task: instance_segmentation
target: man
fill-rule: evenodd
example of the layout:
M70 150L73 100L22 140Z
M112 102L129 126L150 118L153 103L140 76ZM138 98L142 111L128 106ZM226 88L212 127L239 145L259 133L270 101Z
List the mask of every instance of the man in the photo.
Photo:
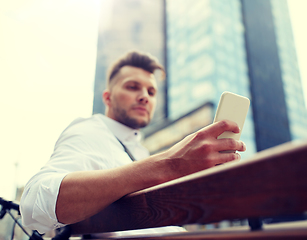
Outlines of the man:
M239 153L219 153L226 150L245 151L245 146L243 142L230 139L216 139L224 131L240 132L236 123L228 121L222 121L206 127L188 136L167 151L151 156L139 143L139 129L146 126L151 120L156 104L157 87L155 78L153 74L156 69L164 69L151 55L135 52L131 52L121 58L112 67L109 75L107 88L103 94L103 99L106 106L105 116L97 114L88 119L77 119L68 126L61 135L58 140L50 160L27 184L21 201L21 210L24 224L29 227L42 233L47 231L83 220L97 213L124 195L190 174L213 166L240 158ZM138 160L132 162L131 157Z

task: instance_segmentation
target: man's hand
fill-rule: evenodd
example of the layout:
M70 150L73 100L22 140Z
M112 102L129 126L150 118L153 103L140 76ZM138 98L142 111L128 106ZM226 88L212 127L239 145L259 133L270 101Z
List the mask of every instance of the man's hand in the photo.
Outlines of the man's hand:
M230 138L224 139L217 139L217 137L227 130L238 134L240 130L237 124L231 121L224 120L208 126L188 136L168 150L165 154L170 161L173 169L180 175L186 175L224 163L240 159L240 154L235 151L245 151L246 147L244 143ZM229 150L233 152L225 153L220 153L223 151L229 151Z

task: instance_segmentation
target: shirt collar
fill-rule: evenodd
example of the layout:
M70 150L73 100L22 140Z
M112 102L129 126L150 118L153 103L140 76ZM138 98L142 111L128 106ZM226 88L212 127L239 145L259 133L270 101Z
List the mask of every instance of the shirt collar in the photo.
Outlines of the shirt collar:
M134 129L131 128L125 125L106 116L101 114L99 114L103 121L115 136L121 141L136 141L140 142L141 138L141 134L140 130Z

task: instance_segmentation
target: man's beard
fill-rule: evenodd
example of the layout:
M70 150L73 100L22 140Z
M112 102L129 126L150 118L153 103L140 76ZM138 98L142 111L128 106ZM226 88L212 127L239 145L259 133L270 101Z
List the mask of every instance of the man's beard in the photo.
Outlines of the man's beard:
M145 121L140 122L135 119L128 116L126 110L116 107L114 110L114 115L117 121L131 128L136 129L142 128L148 125L150 121L149 119L147 122Z

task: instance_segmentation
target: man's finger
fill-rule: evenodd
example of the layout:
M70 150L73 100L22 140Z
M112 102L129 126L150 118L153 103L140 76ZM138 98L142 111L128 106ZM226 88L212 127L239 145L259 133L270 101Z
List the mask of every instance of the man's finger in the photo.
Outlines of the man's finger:
M227 138L223 139L218 139L217 141L216 150L220 152L221 151L230 151L228 150L237 151L245 151L246 149L246 144L245 146L244 142L235 140L231 138Z
M239 153L235 152L236 153L217 153L214 158L214 164L213 164L214 166L222 164L233 161L239 160L241 159L241 155Z
M212 124L208 126L202 130L199 130L205 134L205 135L209 136L213 136L216 138L224 132L227 131L238 133L240 132L240 130L238 126L235 122L228 120L223 120ZM204 130L206 131L203 131Z

